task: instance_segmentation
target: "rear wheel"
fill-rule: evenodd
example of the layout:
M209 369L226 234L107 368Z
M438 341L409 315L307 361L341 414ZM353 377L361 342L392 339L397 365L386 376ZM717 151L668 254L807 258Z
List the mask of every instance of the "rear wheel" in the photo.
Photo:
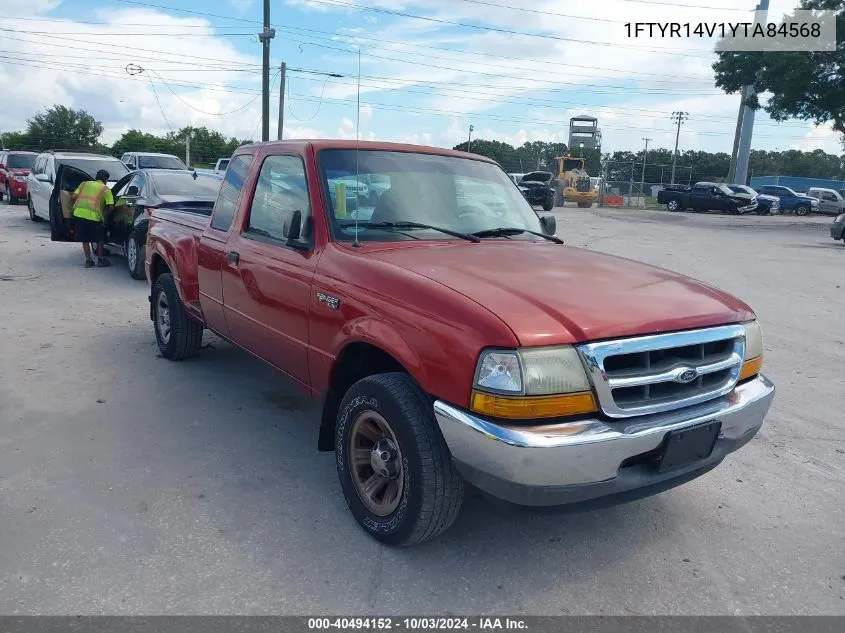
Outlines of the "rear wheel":
M795 207L795 211L796 215L803 216L807 215L808 214L810 209L807 205L800 204Z
M125 246L125 252L127 265L130 275L133 279L142 280L147 279L144 268L145 246L140 242L138 232L133 230L127 239Z
M410 376L402 373L387 373L366 377L355 383L345 395L339 409L335 433L336 466L343 493L351 512L362 528L379 541L394 546L410 546L432 539L447 529L459 514L464 486L435 420L431 401Z
M669 200L666 204L667 210L671 212L676 212L681 211L681 206L678 200L672 199L674 200Z
M34 205L31 197L28 197L27 202L29 217L30 221L37 222L42 219L36 215Z
M185 314L184 307L178 294L172 274L166 273L158 277L152 289L153 312L154 326L157 343L162 355L171 360L179 360L195 356L201 346L203 330L202 325L191 319Z

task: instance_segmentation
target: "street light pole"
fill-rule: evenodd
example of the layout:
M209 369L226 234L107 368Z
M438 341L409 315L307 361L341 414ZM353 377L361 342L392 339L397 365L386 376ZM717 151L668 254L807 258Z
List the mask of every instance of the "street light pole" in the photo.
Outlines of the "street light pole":
M672 113L671 117L673 121L676 121L677 125L676 140L673 158L670 184L675 185L675 175L679 140L680 128L684 120L688 117L689 112L677 111Z
M474 125L470 125L469 128L469 132L467 148L467 152L471 152L471 141L472 133L474 129Z
M278 121L277 140L283 140L284 107L286 80L286 63L282 62L281 66L280 83L280 97Z

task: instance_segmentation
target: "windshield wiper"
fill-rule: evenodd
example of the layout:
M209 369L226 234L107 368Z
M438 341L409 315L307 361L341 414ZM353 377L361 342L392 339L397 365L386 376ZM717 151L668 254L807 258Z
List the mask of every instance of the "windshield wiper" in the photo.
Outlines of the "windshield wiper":
M557 237L526 229L514 227L499 227L497 228L487 229L475 232L470 235L481 238L492 237L504 237L526 233L538 236L554 242L558 244L564 244L563 240Z
M359 223L359 226L366 228L375 228L418 229L428 229L437 231L452 236L476 243L480 242L479 236L464 233L445 228L427 224L407 221L401 221L393 222L385 221L383 222L365 222Z

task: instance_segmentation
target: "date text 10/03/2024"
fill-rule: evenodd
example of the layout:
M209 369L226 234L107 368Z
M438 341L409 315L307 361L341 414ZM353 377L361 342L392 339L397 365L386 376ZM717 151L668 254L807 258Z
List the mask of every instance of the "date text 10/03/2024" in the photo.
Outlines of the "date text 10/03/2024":
M499 630L516 630L527 631L528 627L525 621L518 618L502 617L402 617L398 618L384 617L353 617L349 618L308 618L308 630L390 630L399 632L425 630L495 631Z
M700 23L656 22L624 23L628 38L646 37L681 38L701 37L788 38L795 38L820 37L822 32L820 23L774 23L764 24L749 22L725 23Z

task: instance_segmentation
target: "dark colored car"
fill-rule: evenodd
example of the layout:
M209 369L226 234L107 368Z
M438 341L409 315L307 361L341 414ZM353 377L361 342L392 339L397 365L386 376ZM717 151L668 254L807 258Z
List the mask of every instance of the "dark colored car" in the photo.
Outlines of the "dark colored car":
M27 177L31 170L37 157L37 152L7 150L0 153L0 200L7 199L10 204L16 204L18 200L27 200Z
M774 215L780 212L780 198L764 194L759 194L753 189L746 185L732 184L726 186L736 193L743 193L756 197L758 205L755 211L757 215Z
M818 210L819 200L815 198L799 193L788 187L776 185L764 185L759 189L762 194L774 196L779 198L782 211L792 211L797 215L802 216L807 215L810 211L815 212Z
M107 243L123 249L130 275L136 279L145 279L144 264L144 250L150 214L155 209L174 209L209 216L222 181L219 177L169 169L140 169L132 172L116 182L112 188L115 201L114 211L107 217L105 224ZM69 231L72 235L72 222L63 216L55 194L51 200L51 236L54 241L67 241ZM79 183L93 178L78 169L66 166L57 177L57 190L73 191Z
M749 213L755 211L758 203L755 195L744 193L736 193L723 184L708 182L700 182L691 187L668 187L659 191L657 198L658 204L665 204L669 211L675 212L687 209L695 211L708 211L713 210L720 211L735 215Z
M536 171L524 175L518 184L519 187L527 201L533 206L541 206L545 211L549 211L554 208L555 198L555 191L553 186L554 176L551 172Z

